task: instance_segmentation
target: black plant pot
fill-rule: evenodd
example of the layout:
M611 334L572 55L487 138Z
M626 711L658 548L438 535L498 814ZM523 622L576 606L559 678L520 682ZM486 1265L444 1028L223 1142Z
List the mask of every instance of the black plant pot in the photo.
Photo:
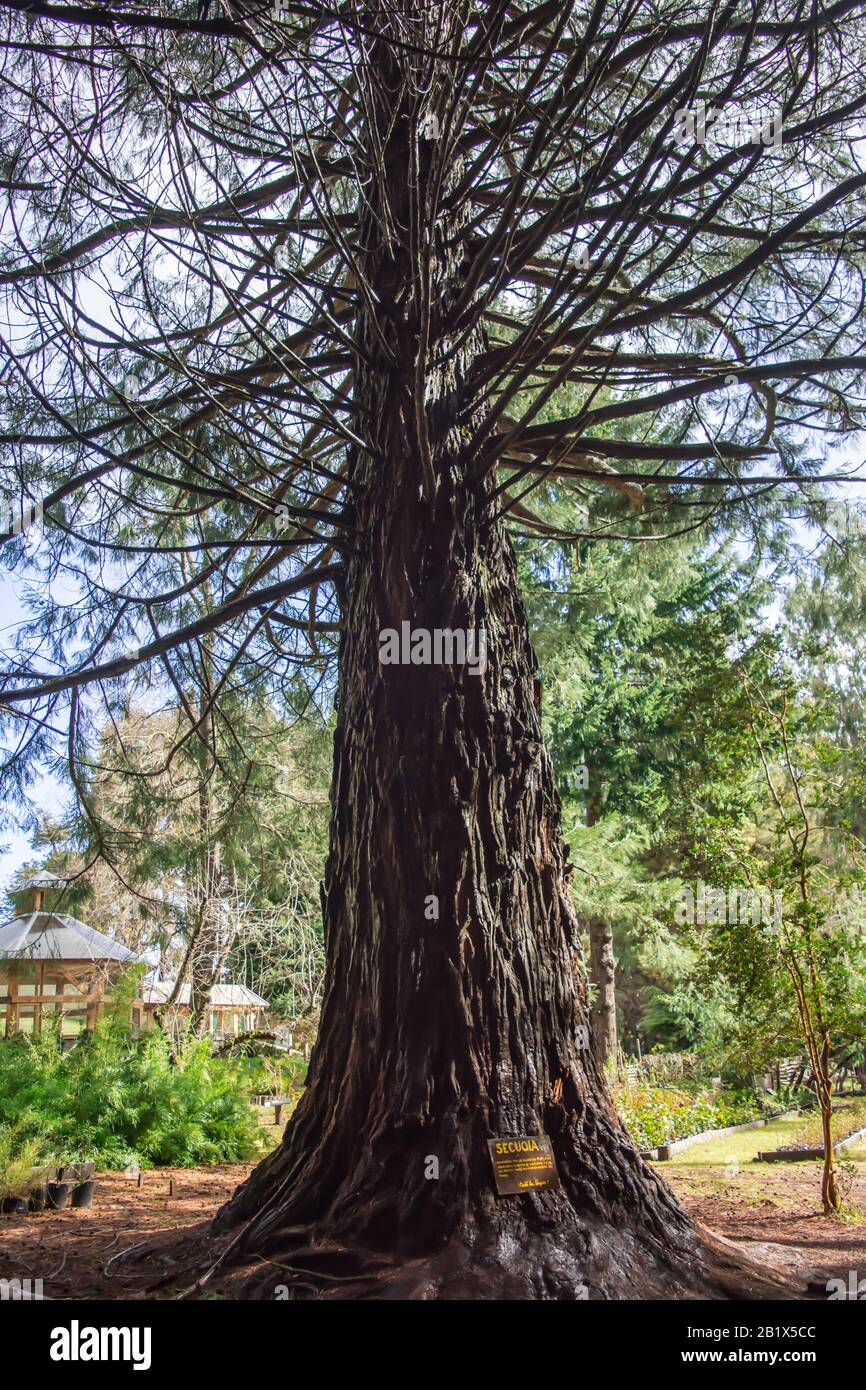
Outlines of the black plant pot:
M96 1184L92 1179L78 1183L72 1190L71 1205L75 1208L91 1208L93 1197Z
M44 1210L48 1199L48 1183L42 1183L33 1189L30 1194L29 1203L29 1210L36 1212Z
M59 1179L66 1182L78 1183L89 1180L95 1172L95 1161L78 1161L62 1166L59 1172Z
M2 1212L5 1214L19 1214L28 1211L28 1199L15 1196L10 1196L3 1199L2 1204Z
M69 1183L60 1181L62 1182L48 1183L47 1205L49 1209L58 1210L65 1208L66 1206L69 1194Z

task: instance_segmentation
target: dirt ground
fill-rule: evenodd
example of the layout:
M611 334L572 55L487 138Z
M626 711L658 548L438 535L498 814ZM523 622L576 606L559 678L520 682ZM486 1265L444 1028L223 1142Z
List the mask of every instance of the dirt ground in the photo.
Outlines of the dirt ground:
M195 1169L162 1169L143 1173L141 1187L135 1177L114 1172L100 1174L92 1209L0 1216L0 1277L43 1279L45 1296L57 1299L134 1299L171 1296L185 1282L171 1252L178 1231L198 1232L250 1170L245 1165ZM854 1215L837 1221L817 1214L818 1165L808 1163L778 1165L728 1178L717 1168L658 1165L689 1212L703 1224L741 1245L745 1253L798 1275L820 1292L829 1276L847 1279L850 1269L866 1278L866 1172L858 1170L847 1198ZM145 1240L158 1247L143 1271L119 1262L118 1256ZM154 1287L154 1268L164 1268L164 1287Z
M143 1286L153 1280L152 1265L148 1276L118 1268L118 1255L145 1240L169 1246L179 1229L188 1229L210 1218L249 1172L249 1165L178 1169L164 1168L143 1172L141 1188L136 1177L116 1172L99 1173L92 1208L0 1216L0 1277L42 1279L44 1296L57 1299L126 1299L146 1296Z
M765 1166L727 1179L719 1169L659 1164L658 1169L673 1188L685 1209L700 1223L740 1245L744 1254L795 1276L812 1286L813 1292L824 1291L829 1277L842 1277L847 1283L849 1271L858 1271L857 1279L866 1279L866 1173L862 1164L842 1175L848 1185L845 1216L831 1219L820 1214L820 1164L809 1162Z

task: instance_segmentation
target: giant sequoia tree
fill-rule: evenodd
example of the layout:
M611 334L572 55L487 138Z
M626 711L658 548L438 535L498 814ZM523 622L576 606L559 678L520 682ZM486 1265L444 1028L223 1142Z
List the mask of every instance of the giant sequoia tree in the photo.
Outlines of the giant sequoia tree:
M186 739L214 760L225 692L284 702L338 643L337 721L330 848L322 894L329 976L307 1090L280 1146L220 1214L214 1240L224 1268L255 1265L247 1293L290 1281L299 1295L593 1297L766 1290L695 1232L622 1131L584 1038L585 994L551 767L540 738L538 680L508 531L568 539L544 511L552 488L573 489L590 535L644 537L709 525L735 507L754 516L768 490L804 496L821 463L820 435L860 425L863 172L856 139L864 105L860 0L581 0L537 5L509 0L289 0L274 14L260 4L3 2L2 163L6 499L44 509L41 540L15 529L5 543L34 609L10 650L1 692L8 728L7 785L23 794L33 759L67 755L85 799L94 734L143 683L187 712ZM562 1188L499 1200L492 1191L488 1137L543 1132L552 1138ZM484 631L487 666L380 664L380 633L411 628ZM759 116L762 136L704 135L700 103ZM206 658L210 696L204 708L184 693Z

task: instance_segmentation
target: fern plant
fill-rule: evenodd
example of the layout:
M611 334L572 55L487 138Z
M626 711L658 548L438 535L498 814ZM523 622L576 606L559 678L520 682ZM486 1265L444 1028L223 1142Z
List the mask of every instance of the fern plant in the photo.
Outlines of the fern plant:
M163 1165L186 1166L247 1161L261 1152L261 1127L250 1105L251 1084L248 1074L234 1061L214 1057L209 1039L186 1041L175 1062L166 1035L158 1029L135 1038L121 1009L102 1017L93 1034L63 1054L56 1031L49 1024L39 1036L20 1036L0 1042L0 1131L15 1132L19 1144L64 1162L93 1158L102 1168Z

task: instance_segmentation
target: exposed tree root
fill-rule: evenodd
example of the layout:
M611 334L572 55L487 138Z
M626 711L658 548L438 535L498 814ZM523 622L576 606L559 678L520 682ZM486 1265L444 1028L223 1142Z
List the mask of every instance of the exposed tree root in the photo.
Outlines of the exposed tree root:
M214 1290L234 1299L266 1300L275 1299L531 1301L626 1300L794 1300L808 1297L806 1287L769 1272L741 1256L729 1243L707 1231L695 1231L687 1242L667 1250L629 1232L586 1226L581 1231L511 1234L455 1235L442 1250L430 1255L402 1257L330 1244L291 1246L254 1259L219 1262L184 1292L193 1299Z
M185 1297L204 1297L210 1290L235 1299L458 1300L727 1300L800 1299L808 1297L807 1287L745 1259L733 1243L691 1224L672 1199L669 1230L636 1229L592 1216L579 1216L561 1192L515 1199L477 1213L435 1251L379 1250L328 1237L322 1229L297 1226L274 1234L258 1245L253 1220L224 1241L217 1257L184 1291Z

